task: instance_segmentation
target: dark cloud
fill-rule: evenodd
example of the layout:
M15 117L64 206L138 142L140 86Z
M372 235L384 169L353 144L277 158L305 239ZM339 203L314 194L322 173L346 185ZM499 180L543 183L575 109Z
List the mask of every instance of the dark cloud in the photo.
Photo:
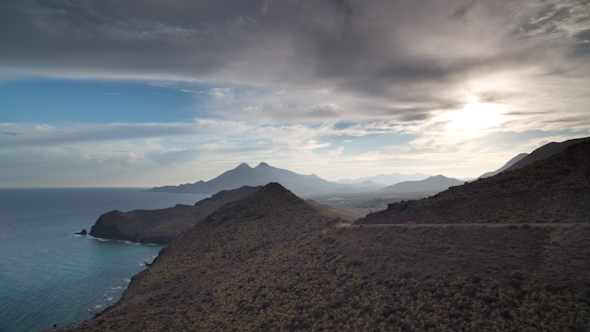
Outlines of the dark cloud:
M379 116L393 104L410 101L428 103L430 107L393 105L393 109L406 109L407 114L397 113L398 119L421 119L430 111L461 103L450 91L462 89L462 84L472 78L525 67L546 67L557 74L556 64L569 62L559 50L577 49L576 57L588 55L588 42L587 17L581 15L576 2L536 4L505 0L497 1L479 1L451 0L442 2L393 0L356 1L351 0L314 1L302 0L286 1L238 0L202 1L185 0L101 1L86 0L70 1L63 0L27 1L5 0L0 5L0 70L5 72L81 78L187 79L299 91L330 91L323 103L340 103L343 98L364 106L363 111ZM306 113L312 118L336 118L350 111L319 107ZM240 109L266 103L266 108L289 103L254 101ZM306 101L300 106L283 108L286 113L277 115L287 117L293 109L305 109Z
M461 5L455 10L452 13L449 17L451 20L455 20L459 21L463 19L467 13L473 6L475 3L475 1L471 1L462 5Z
M6 135L15 136L19 134L15 132L14 132L3 132L2 134Z

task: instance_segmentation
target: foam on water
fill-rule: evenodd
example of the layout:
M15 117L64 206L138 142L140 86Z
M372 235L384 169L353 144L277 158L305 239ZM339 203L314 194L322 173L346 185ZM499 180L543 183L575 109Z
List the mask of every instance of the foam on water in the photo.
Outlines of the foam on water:
M124 241L115 241L74 234L84 228L88 231L101 214L112 210L129 211L135 209L153 209L171 207L178 203L191 204L206 197L201 195L158 193L145 193L138 189L0 189L0 331L39 331L50 328L56 323L59 327L71 326L87 320L116 302L128 285L132 276L143 270L146 266L138 266L138 262L152 262L163 245L146 245Z

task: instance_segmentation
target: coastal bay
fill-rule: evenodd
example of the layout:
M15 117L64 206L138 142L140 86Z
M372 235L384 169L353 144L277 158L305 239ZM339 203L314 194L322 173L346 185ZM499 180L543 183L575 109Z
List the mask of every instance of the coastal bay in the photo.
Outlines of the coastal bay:
M84 228L88 230L102 213L113 210L129 211L134 209L163 208L181 204L192 204L209 196L205 195L158 193L142 192L143 188L61 188L57 189L0 189L0 290L0 311L2 315L0 322L0 331L40 331L51 327L55 324L59 327L71 326L89 319L117 301L132 276L145 269L145 262L150 262L164 246L141 244L123 241L111 241L74 234Z

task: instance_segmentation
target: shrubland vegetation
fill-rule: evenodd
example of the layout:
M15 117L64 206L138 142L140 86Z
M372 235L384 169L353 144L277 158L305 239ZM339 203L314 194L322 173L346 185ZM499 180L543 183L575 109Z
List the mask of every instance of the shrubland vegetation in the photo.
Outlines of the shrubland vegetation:
M565 226L469 227L374 227L340 228L335 226L343 219L295 196L277 184L270 184L251 196L228 204L183 234L161 253L152 266L135 277L119 303L92 321L75 329L79 331L417 331L585 331L589 328L590 293L587 289L589 278L590 228L585 226Z
M421 223L555 223L590 222L590 140L582 143L571 146L563 152L513 171L504 172L492 177L482 179L449 189L434 196L419 200L406 201L390 204L386 210L370 214L365 218L361 218L357 223L405 223L411 221Z

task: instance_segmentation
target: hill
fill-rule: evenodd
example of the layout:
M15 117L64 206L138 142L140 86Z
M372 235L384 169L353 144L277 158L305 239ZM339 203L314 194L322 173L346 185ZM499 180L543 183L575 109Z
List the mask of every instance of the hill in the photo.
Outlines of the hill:
M421 223L468 222L590 222L590 141L586 140L581 143L570 146L563 152L512 171L507 170L492 177L482 179L449 189L434 196L416 201L408 201L389 204L387 210L370 214L356 222L373 224L414 222Z
M569 146L585 142L590 140L590 137L585 138L573 139L558 143L554 142L549 143L535 150L505 170L510 171L518 169L535 162L541 160L548 158L558 153L565 151Z
M123 212L115 210L101 215L91 229L90 235L101 238L119 240L125 240L135 242L165 244L169 243L183 231L191 227L225 204L247 196L259 190L262 187L251 187L245 186L238 189L221 191L209 198L199 201L193 206L179 204L174 207L155 210L136 210L128 212Z
M480 176L479 178L484 178L496 175L506 170L515 170L540 160L546 159L556 154L564 151L568 147L574 144L577 144L590 139L590 137L586 138L574 139L558 143L554 142L549 143L535 150L531 154L522 153L509 160L506 164L497 170L492 172L488 172Z
M508 161L507 163L500 168L495 171L485 173L479 177L477 178L485 178L493 176L500 173L505 170L512 166L516 163L524 158L529 155L526 153L521 153Z
M446 176L438 175L436 176L432 176L420 181L408 181L397 183L397 184L380 189L380 192L393 193L400 193L423 192L439 192L447 189L452 186L462 185L465 182L454 179L445 177Z
M192 331L287 331L304 330L359 331L409 331L474 330L481 331L586 330L589 322L588 306L590 294L583 289L590 271L588 255L590 230L588 226L500 227L338 227L339 217L297 197L277 184L269 184L250 196L227 204L181 235L162 251L152 266L135 276L118 304L73 331L158 331L165 330Z
M256 186L265 185L272 182L277 182L300 195L305 195L332 192L343 190L368 190L375 189L375 185L370 183L355 185L341 185L322 179L316 175L303 175L287 170L273 167L265 163L261 163L257 166L253 168L246 163L242 163L234 169L225 172L210 181L201 181L191 184L186 184L175 186L156 187L147 191L160 192L193 193L213 193L222 190L232 189L244 186Z

